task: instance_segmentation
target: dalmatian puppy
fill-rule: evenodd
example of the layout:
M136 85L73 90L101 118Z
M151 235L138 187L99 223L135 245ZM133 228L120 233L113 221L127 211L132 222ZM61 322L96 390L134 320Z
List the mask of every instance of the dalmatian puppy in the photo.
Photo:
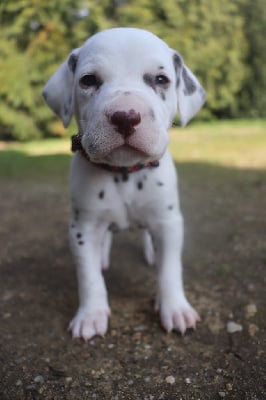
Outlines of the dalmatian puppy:
M90 339L96 335L106 335L110 311L107 292L102 271L108 267L110 250L113 231L126 229L132 226L143 230L145 256L149 264L156 263L158 270L157 296L155 308L159 313L162 325L166 331L179 330L182 334L189 328L195 328L199 316L187 300L183 289L181 256L183 237L183 223L178 196L176 171L167 147L169 141L168 130L177 111L183 126L199 111L205 100L205 92L194 75L184 63L182 57L164 42L148 31L132 28L114 28L96 34L86 41L83 46L73 51L46 84L43 94L48 105L62 120L66 128L74 113L80 133L73 137L72 149L75 153L72 160L70 176L71 186L72 212L70 224L70 241L77 268L79 307L69 327L74 338Z

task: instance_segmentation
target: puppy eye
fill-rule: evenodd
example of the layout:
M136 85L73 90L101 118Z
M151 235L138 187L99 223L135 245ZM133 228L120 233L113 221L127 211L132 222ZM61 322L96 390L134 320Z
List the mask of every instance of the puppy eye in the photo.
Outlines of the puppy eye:
M155 78L155 84L158 85L162 85L160 86L167 85L170 81L168 77L164 75L157 75Z
M96 75L92 74L87 74L80 78L79 82L81 87L82 87L85 89L87 89L91 87L99 87L101 83L99 79Z

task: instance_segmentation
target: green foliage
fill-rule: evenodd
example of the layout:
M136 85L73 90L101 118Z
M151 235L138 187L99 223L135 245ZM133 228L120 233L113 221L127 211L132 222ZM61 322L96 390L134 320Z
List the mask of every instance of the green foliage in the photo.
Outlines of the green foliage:
M21 140L25 140L44 136L65 134L63 127L54 117L45 104L41 97L41 91L45 82L65 58L70 49L77 46L87 36L82 28L83 36L77 28L80 20L75 16L80 2L76 0L66 0L62 2L58 0L27 0L21 1L9 0L3 2L0 7L1 16L0 63L0 96L1 100L0 113L0 137Z
M188 65L201 80L206 90L208 101L206 110L211 114L231 116L236 115L238 105L236 101L236 97L242 87L247 71L244 61L247 47L243 31L243 19L236 4L229 0L222 1L218 0L200 1L167 0L163 2L159 0L142 0L137 2L129 1L117 11L117 21L122 25L135 25L149 29L162 38L173 48L179 50Z
M260 116L266 116L266 52L265 39L266 17L266 4L265 0L254 0L251 2L247 0L239 0L240 8L245 20L245 33L248 45L248 50L246 54L245 62L248 67L248 76L242 91L240 101L242 115L255 117Z
M264 33L266 18L266 8L264 0L239 0L235 2L228 0L201 0L197 1L189 0L91 0L2 0L0 7L0 138L23 140L52 136L67 135L61 123L46 106L41 96L42 87L50 76L63 61L72 48L79 47L87 37L100 30L115 26L133 26L148 29L158 35L181 53L187 64L199 78L206 89L208 98L206 106L201 114L202 118L219 117L236 117L242 115L266 116L265 79L266 81Z

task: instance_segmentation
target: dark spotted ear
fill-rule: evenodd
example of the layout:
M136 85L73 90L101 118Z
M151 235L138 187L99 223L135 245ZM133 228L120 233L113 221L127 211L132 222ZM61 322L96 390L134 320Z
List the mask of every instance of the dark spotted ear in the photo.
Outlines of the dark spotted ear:
M183 62L182 58L179 54L175 52L174 57L174 62L177 78L176 86L177 84L178 106L179 114L182 126L185 126L188 122L200 109L203 105L206 98L205 91L198 81L194 74L190 70Z
M69 126L73 113L73 83L76 66L78 59L79 49L74 49L71 53L67 59L58 69L52 76L47 83L44 88L42 93L44 98L48 105L61 119L65 127Z

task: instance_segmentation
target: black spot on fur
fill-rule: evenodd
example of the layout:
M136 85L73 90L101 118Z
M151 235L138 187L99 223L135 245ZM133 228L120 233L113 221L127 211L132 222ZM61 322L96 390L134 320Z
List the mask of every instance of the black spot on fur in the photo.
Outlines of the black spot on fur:
M72 54L71 54L69 58L68 63L70 69L73 73L75 72L78 59L78 55Z
M173 210L173 205L169 205L168 208L168 210Z
M101 191L100 191L98 196L99 196L100 199L103 199L105 194L103 190Z
M83 245L84 243L84 241L78 241L79 246L80 245Z
M184 67L182 71L182 75L184 82L185 86L184 93L186 96L192 95L196 90L196 85L195 83L189 76L186 69Z
M114 178L114 182L117 183L119 183L119 179L116 175Z
M177 53L175 53L173 57L174 66L176 73L180 72L178 71L182 66L183 64L181 56Z
M165 95L164 91L161 90L159 90L163 88L166 89L168 88L168 83L163 84L165 85L160 84L160 85L156 83L156 78L152 77L154 76L150 74L144 74L143 78L145 83L153 89L162 99L163 100L165 100ZM153 115L155 119L155 115L153 113ZM149 113L150 115L152 114L150 113Z
M164 66L159 66L158 68L159 70L163 70L164 68Z
M138 189L138 190L142 190L143 188L143 184L140 180L137 185Z
M127 168L123 169L122 170L122 180L123 182L127 182L129 179L129 175L127 169Z
M175 53L173 57L174 66L176 74L176 88L178 88L180 84L180 72L183 64L181 56L179 54Z
M80 210L76 209L74 211L75 220L77 221L79 217L79 211Z
M113 222L113 223L110 224L108 229L113 233L115 233L119 230L117 224Z
M155 85L153 76L150 74L146 74L148 73L144 74L143 79L146 84L151 87L155 90Z
M77 233L76 236L79 240L82 236L82 234L81 233Z
M76 227L75 226L72 222L71 227L72 229Z
M160 181L158 181L157 184L157 186L161 186L159 187L164 186L164 183Z
M151 118L152 121L155 121L156 117L155 118L155 113L154 112L151 108L148 113Z
M127 96L131 94L131 92L129 91L125 91L124 94L125 95Z
M162 91L161 90L160 95L161 98L164 102L166 99L166 97L164 92Z

